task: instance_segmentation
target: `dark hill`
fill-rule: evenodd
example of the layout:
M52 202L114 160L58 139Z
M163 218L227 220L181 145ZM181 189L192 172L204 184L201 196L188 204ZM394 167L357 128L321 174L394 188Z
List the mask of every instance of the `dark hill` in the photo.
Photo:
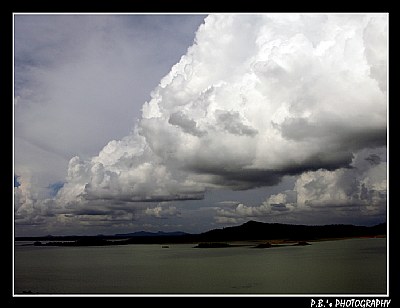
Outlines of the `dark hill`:
M285 239L290 240L309 240L325 238L333 238L352 237L367 236L386 235L386 223L371 227L348 225L326 225L320 226L296 225L273 223L265 223L253 221L249 221L239 226L211 230L200 235L204 239L216 241L251 240Z

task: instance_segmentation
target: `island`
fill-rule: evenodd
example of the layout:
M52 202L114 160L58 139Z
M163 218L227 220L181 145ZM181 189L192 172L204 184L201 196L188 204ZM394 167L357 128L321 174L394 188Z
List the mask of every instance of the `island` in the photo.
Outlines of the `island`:
M193 247L196 248L222 248L231 247L233 246L227 243L219 242L203 242Z

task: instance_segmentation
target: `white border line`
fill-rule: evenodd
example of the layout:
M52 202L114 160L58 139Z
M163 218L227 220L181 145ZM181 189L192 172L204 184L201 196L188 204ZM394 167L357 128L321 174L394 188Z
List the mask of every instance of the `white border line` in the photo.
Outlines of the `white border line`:
M386 232L387 258L387 296L389 296L389 292L390 288L389 287L390 282L389 275L390 277L389 264L390 263L389 256L390 242L389 237L389 207L390 209L389 202L389 30L390 32L389 25L389 15L387 12L387 46L386 44L387 51L386 56L387 54L386 73L386 91L387 121L387 127L386 132L387 136L386 145L386 174L387 172L386 178L387 182L386 197L386 216L387 228Z
M15 62L14 42L15 32L15 14L13 14L12 23L12 97L12 105L13 103L12 110L12 132L13 136L12 141L12 160L13 164L12 169L13 172L12 177L12 193L13 191L12 200L12 242L11 240L12 246L12 261L13 265L12 272L12 292L15 297L15 282L14 271L15 267L14 265L15 253L14 248L15 250L15 242L14 244L15 236L15 215L14 217L15 211L15 183L14 185L15 177L15 155L14 157L15 149L15 109L14 111L15 103L15 71L14 69L15 65L14 60Z
M389 49L389 13L342 13L338 12L326 13L322 12L318 13L305 13L301 12L302 15L328 14L343 15L386 15L387 17L387 66L387 83L386 88L387 94L386 98L387 110L387 142L386 146L387 170L387 195L386 216L387 232L386 236L387 256L387 272L386 270L387 283L386 294L15 294L15 279L14 275L15 263L14 265L15 247L14 243L15 235L15 218L14 214L15 202L14 193L12 199L13 200L12 217L13 221L12 236L13 267L12 278L12 289L13 297L290 297L349 297L389 297L389 128ZM18 12L13 12L12 31L12 83L13 103L12 114L13 118L12 125L13 136L15 136L14 125L15 109L15 85L14 59L15 15L71 15L124 15L128 16L139 15L206 15L210 14L219 15L253 15L258 14L262 15L269 14L290 15L298 13L294 13L225 13L195 12L197 13L168 12L164 13L156 12L108 13L40 13ZM14 192L15 159L14 155L15 143L13 138L13 178L12 180Z

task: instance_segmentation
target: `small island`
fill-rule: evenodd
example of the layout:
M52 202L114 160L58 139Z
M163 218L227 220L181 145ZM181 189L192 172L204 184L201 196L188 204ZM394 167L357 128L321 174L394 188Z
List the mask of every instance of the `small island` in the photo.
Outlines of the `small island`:
M265 242L267 243L261 243L254 247L255 248L270 248L276 246L274 245L273 245L269 242Z
M222 248L231 247L233 246L227 243L219 242L203 242L193 247L196 248Z
M306 246L311 245L311 244L305 241L299 241L298 243L293 245L294 246Z

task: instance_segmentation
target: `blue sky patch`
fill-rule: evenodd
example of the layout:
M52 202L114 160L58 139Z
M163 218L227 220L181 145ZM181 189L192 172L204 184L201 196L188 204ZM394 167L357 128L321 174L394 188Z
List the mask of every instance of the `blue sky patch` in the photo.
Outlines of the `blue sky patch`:
M18 187L22 184L18 181L19 176L14 175L14 187Z
M48 187L46 187L50 189L50 193L52 197L56 196L56 195L60 189L64 186L64 182L56 182L52 184L51 183Z

